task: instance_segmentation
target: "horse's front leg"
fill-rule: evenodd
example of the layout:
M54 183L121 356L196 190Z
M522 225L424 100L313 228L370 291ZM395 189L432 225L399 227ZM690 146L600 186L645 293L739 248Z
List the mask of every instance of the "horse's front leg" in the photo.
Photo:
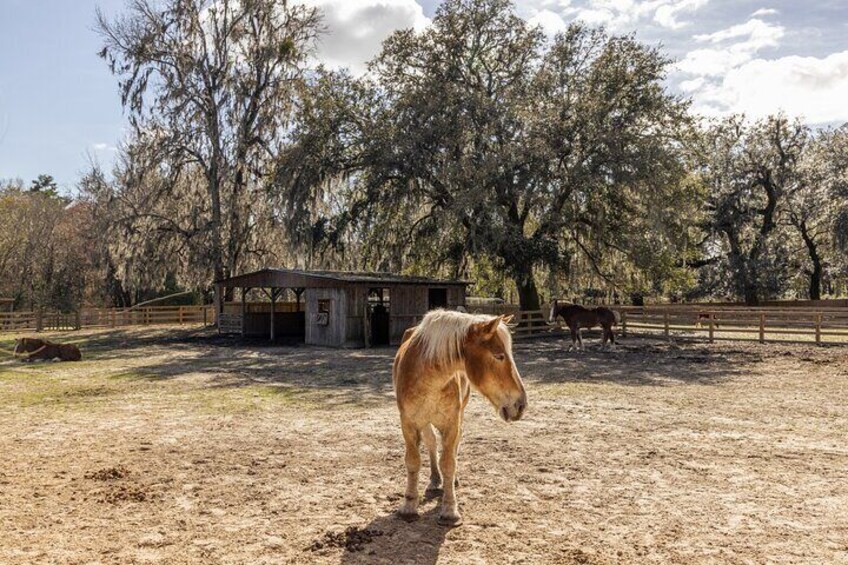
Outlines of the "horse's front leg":
M452 422L447 426L440 430L442 434L443 448L440 463L444 490L438 524L446 526L458 526L463 522L458 509L455 490L456 484L456 475L457 453L460 439L461 421L458 417L456 422Z
M407 521L412 521L418 519L418 480L421 461L420 454L420 443L421 435L419 429L407 422L402 422L402 429L406 448L405 459L405 463L407 471L407 484L403 503L398 511L398 515L403 519Z

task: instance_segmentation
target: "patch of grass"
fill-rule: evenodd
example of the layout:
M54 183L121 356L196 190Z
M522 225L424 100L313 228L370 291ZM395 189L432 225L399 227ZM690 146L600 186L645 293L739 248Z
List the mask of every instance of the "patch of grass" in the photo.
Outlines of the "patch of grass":
M204 412L216 414L248 413L262 410L277 409L282 407L295 405L300 409L309 409L315 406L317 402L309 391L301 388L264 385L248 385L236 387L206 387L194 390L190 395L197 408Z
M127 370L108 375L106 379L117 381L150 381L163 380L167 378L152 371L138 370L134 370Z

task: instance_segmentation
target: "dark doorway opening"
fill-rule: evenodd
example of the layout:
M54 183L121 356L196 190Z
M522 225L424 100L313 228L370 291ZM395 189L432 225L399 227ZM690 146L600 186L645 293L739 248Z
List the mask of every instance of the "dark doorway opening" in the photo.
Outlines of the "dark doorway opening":
M388 289L370 289L368 301L369 302L370 332L370 344L373 346L382 346L390 344L390 305L388 293Z
M428 292L428 308L431 310L439 308L445 308L448 306L447 293L447 289L443 288L430 288Z

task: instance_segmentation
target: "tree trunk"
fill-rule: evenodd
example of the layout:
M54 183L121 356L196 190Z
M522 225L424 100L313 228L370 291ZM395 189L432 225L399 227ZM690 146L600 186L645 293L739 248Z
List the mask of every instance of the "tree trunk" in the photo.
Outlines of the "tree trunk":
M759 298L757 291L756 285L750 282L746 282L744 289L744 301L747 306L759 306L760 303Z
M823 267L821 257L818 252L817 245L810 234L805 222L799 222L798 228L807 248L810 259L813 265L812 271L808 271L809 278L809 296L810 300L821 300L821 291L823 271Z
M531 311L540 310L541 308L538 292L533 275L532 267L522 268L523 269L513 278L518 292L520 309L523 311Z

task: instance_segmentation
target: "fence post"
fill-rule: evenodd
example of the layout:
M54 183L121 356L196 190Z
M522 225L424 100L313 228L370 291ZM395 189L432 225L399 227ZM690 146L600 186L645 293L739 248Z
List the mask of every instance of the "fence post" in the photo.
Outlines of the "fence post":
M81 327L81 312L82 311L78 310L75 313L75 329L80 331Z
M627 337L627 311L623 311L621 314L622 326L622 337Z
M816 314L815 327L815 337L817 345L821 345L821 333L822 315L820 312Z
M765 314L761 312L759 323L759 342L764 344L765 340Z
M36 313L36 332L40 332L43 331L43 311L39 308Z
M711 314L709 317L709 343L714 343L714 320Z
M116 324L116 315L115 310L114 308L110 310L110 325L113 329L114 328Z
M208 309L205 305L202 307L203 317L203 324L204 328L207 327L207 319Z
M664 334L667 339L669 338L669 317L668 312L664 312Z
M183 325L184 321L184 310L183 306L179 306L179 324L182 325Z

